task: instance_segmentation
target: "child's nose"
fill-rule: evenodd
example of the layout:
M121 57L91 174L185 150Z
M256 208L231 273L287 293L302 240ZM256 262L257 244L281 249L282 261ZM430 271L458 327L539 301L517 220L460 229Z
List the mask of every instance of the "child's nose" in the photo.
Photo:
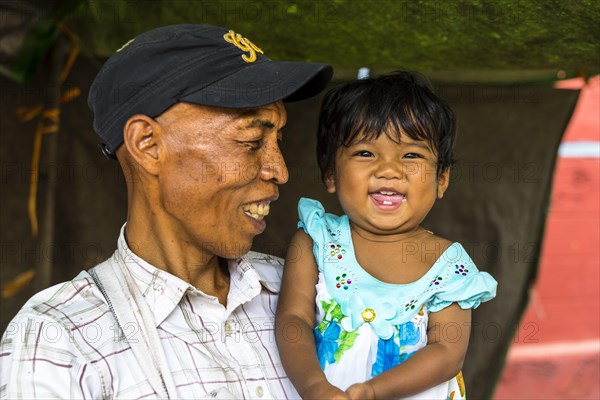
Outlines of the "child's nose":
M401 179L404 177L405 173L403 166L398 162L382 160L378 165L375 174L377 178L392 179Z

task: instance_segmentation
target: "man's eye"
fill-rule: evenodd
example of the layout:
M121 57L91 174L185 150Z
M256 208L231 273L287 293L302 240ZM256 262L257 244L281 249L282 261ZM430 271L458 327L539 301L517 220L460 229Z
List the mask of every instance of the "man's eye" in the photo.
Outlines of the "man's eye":
M243 142L244 144L253 149L257 149L261 147L263 142L262 139L256 139L258 140L247 141Z
M370 152L365 150L360 150L353 153L353 156L362 157L371 157L374 155Z

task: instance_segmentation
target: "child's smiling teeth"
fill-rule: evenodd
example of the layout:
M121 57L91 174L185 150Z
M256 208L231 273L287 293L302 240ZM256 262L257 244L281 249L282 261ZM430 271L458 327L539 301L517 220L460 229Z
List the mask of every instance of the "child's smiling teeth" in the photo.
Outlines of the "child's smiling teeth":
M371 193L372 198L382 205L392 205L397 204L403 202L406 198L406 196L394 191L385 190L381 190L376 192Z
M378 192L384 195L390 196L395 194L394 192L384 191L382 191ZM383 200L385 201L381 202L385 205L389 205L394 204L390 201Z
M242 206L244 213L254 219L259 221L269 214L270 208L270 203L262 201L264 202L257 202L245 204Z

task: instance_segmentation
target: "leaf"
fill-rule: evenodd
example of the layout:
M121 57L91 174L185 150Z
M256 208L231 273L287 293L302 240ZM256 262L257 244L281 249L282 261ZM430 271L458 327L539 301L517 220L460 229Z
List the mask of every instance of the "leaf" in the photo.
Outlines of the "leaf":
M332 299L332 300L328 302L321 299L321 307L323 311L323 319L318 327L321 332L325 331L324 330L323 323L327 324L332 321L336 320L341 321L344 315L341 312L341 306Z
M324 319L319 324L316 329L318 330L320 334L323 334L331 322Z
M339 341L340 343L338 348L334 355L335 362L339 362L345 351L349 350L353 346L354 342L359 335L356 331L350 332L342 331L340 335Z
M336 304L332 311L331 312L331 316L332 320L334 320L341 321L345 316L342 311L341 309L341 305L336 303Z
M329 302L327 302L323 300L321 300L321 307L323 310L324 315L328 314L330 310L333 306L334 305L334 301L333 299Z

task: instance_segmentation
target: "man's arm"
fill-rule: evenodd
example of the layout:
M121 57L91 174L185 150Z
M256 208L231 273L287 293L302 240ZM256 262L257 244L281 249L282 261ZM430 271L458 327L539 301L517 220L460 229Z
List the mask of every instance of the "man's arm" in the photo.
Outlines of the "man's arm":
M6 399L23 398L31 399L44 398L102 398L103 395L98 377L94 368L84 363L81 354L77 349L68 329L58 322L44 316L31 312L20 312L9 324L2 338L0 346L0 398ZM92 388L99 389L95 392Z

